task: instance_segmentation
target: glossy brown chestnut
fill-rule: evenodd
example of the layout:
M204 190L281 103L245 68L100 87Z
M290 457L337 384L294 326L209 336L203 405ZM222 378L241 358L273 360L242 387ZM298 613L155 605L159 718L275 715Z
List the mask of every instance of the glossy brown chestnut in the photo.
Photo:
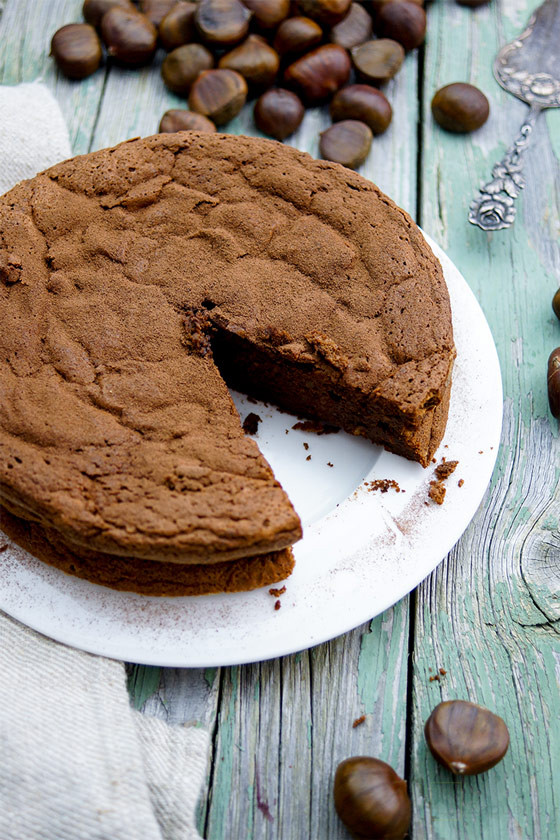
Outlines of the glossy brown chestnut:
M194 23L194 15L197 5L195 2L186 2L183 0L175 5L162 20L159 26L158 32L161 45L168 51L170 51L182 45L192 42L196 37L196 29Z
M325 44L301 57L288 67L285 73L285 81L289 87L294 86L305 102L311 105L322 103L347 82L351 71L351 63L347 51L335 44Z
M301 14L317 21L322 25L328 26L332 26L342 20L349 10L352 0L299 0L298 5Z
M392 109L390 103L382 92L372 86L361 84L354 84L341 89L334 96L330 106L330 114L333 122L350 119L360 121L368 125L374 135L382 134L388 127L392 118Z
M548 377L547 381L548 387L548 395L550 410L555 418L560 419L560 347L554 350L551 354L548 361Z
M273 45L274 49L282 56L287 55L294 56L299 55L309 50L320 43L323 38L323 31L317 22L302 16L296 16L283 21L279 26L274 38Z
M398 776L390 765L378 759L365 756L358 756L347 759L339 764L336 770L334 784L334 802L337 813L342 821L355 837L387 840L402 840L405 836L411 820L411 804L407 793L406 782Z
M255 122L260 131L279 140L283 140L294 132L302 122L304 115L304 107L298 96L293 92L280 88L278 89L270 89L260 96L255 105L254 114Z
M321 155L324 159L339 163L351 169L356 169L364 162L370 150L373 135L370 128L363 122L349 119L335 123L327 129L321 133L319 146Z
M216 126L209 119L198 113L184 109L171 109L164 114L160 122L158 131L161 133L172 133L185 130L190 130L208 133L216 132Z
M441 702L432 712L425 725L425 735L428 746L435 759L445 768L458 775L474 775L487 771L498 763L504 756L509 746L509 735L507 727L502 719L487 709L471 702L459 700Z
M555 314L560 321L560 289L558 289L554 295L552 301L552 307Z
M215 69L202 72L191 88L189 99L189 108L211 119L217 126L228 122L240 112L246 100L248 88L244 78L237 72L227 69Z
M437 91L432 100L431 106L433 117L440 126L448 131L456 133L466 133L480 128L486 121L489 115L489 104L485 95L476 87L467 83L458 82L447 85Z
M195 21L200 37L205 43L214 47L225 47L232 46L240 41L247 35L251 13L247 7L238 0L199 0L195 16Z
M353 2L348 12L344 19L331 28L329 37L330 41L343 47L349 49L367 41L371 38L372 32L372 18L361 4Z
M79 80L87 77L96 71L101 63L102 51L100 40L93 26L86 23L69 24L59 29L53 36L51 42L51 54L63 74L71 79Z
M82 11L85 20L93 26L98 27L104 14L114 6L118 6L126 8L130 8L133 4L128 0L84 0Z
M186 96L201 72L210 69L214 66L214 58L208 49L199 43L191 43L177 48L168 54L162 64L161 73L164 82L169 89L178 94Z
M140 11L144 14L157 29L165 16L173 7L176 4L177 0L140 0L139 5Z
M113 7L103 17L101 23L101 36L107 47L108 54L121 64L134 67L149 63L153 58L157 44L157 30L147 17L136 10L117 7Z
M361 80L375 84L384 84L396 75L403 63L405 56L405 52L402 45L391 39L376 39L355 47L351 51L352 60L358 76Z
M408 51L418 46L424 41L426 32L426 15L423 8L408 0L394 0L394 2L384 3L377 12L376 17L375 30L379 36L392 39L398 42Z
M252 20L261 30L268 30L276 28L288 15L290 11L290 0L242 0L243 4L254 14Z
M278 53L261 36L253 34L248 36L244 42L220 58L218 67L234 70L241 74L253 90L270 87L274 82L278 72L280 61Z

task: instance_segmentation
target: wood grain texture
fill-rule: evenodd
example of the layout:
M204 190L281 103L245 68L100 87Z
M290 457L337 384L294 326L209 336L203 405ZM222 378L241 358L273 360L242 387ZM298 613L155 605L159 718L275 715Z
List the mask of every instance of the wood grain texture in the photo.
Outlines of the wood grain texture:
M414 797L413 837L434 840L560 837L560 800L557 783L560 767L560 714L559 709L560 645L559 604L560 584L558 483L560 452L557 425L547 412L546 361L551 350L560 343L560 327L549 305L560 280L558 143L560 136L560 114L551 114L537 125L533 145L526 155L527 186L518 202L518 217L512 230L486 234L467 223L468 204L515 135L528 108L498 88L491 75L491 60L501 45L521 31L536 3L517 0L471 11L451 4L435 4L430 8L424 91L422 224L444 248L467 277L487 316L498 347L504 383L505 409L502 442L492 484L471 526L447 559L418 590L414 648L412 786ZM427 751L421 729L432 708L440 700L457 697L482 703L500 714L510 727L511 747L503 762L484 776L456 780L436 765ZM447 135L432 123L429 107L431 96L441 85L458 80L469 81L484 90L491 100L491 118L483 128L469 137ZM448 671L439 682L429 680L439 666Z

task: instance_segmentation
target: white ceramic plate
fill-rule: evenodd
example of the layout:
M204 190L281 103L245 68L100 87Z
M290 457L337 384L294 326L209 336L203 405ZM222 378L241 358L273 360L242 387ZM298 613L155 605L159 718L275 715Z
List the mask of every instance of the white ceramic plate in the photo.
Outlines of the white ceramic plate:
M496 458L501 430L502 394L499 364L491 333L478 303L458 270L432 241L428 240L441 262L450 293L457 350L448 426L437 457L460 462L448 480L445 501L440 507L427 499L433 472L345 433L320 435L291 429L297 419L266 405L250 403L241 395L233 394L242 417L254 410L262 419L256 439L301 516L305 538L295 546L296 567L286 586L279 611L267 588L247 593L179 598L154 598L113 591L69 576L40 562L7 540L8 548L0 553L0 608L25 624L61 642L99 654L138 663L180 667L216 666L256 661L295 652L337 636L376 616L404 596L434 569L463 533L484 495ZM402 491L372 492L365 482L393 478Z

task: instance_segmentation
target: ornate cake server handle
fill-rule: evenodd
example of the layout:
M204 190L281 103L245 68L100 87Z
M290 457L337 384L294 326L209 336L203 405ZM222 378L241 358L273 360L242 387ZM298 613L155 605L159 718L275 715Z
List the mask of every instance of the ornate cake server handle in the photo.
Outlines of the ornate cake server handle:
M474 199L470 206L469 221L487 232L510 227L515 219L516 211L514 201L525 186L525 179L523 175L523 155L529 144L535 123L542 110L541 103L533 103L526 119L523 123L515 140L501 161L495 164L492 170L492 179L480 189L480 196Z
M468 221L484 230L491 231L509 228L515 219L516 211L514 202L525 185L523 174L523 155L529 144L537 118L544 108L560 107L560 51L557 46L560 41L560 0L545 0L535 11L523 32L512 41L501 48L496 57L493 68L495 77L502 88L530 106L530 111L516 139L503 158L492 170L492 179L480 189L481 195L471 203Z

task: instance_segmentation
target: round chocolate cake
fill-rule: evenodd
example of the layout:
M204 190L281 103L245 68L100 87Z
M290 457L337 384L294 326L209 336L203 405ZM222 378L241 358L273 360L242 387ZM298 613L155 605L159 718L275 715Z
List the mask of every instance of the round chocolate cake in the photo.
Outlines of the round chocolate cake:
M283 579L293 567L290 546L302 535L298 516L252 439L245 436L225 383L286 409L360 434L398 454L427 465L445 432L454 350L449 299L439 264L409 216L360 175L274 142L228 135L185 133L141 139L67 161L15 187L0 200L0 527L46 562L105 585L154 594L193 594L254 588Z

